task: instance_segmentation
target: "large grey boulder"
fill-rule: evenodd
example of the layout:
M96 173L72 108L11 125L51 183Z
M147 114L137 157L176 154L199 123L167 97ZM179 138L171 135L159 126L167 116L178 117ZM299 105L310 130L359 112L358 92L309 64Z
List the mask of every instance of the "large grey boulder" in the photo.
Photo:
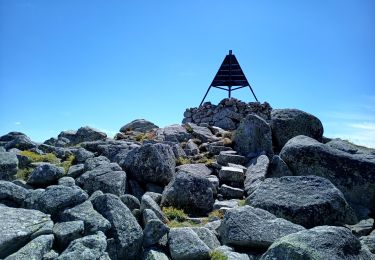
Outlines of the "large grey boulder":
M207 167L204 163L198 163L194 164L186 164L178 166L176 168L177 171L180 170L194 174L206 177L212 174L212 170Z
M191 136L183 126L179 125L172 125L163 128L159 128L156 132L157 138L160 140L164 141L175 142L175 143L188 141L191 137Z
M78 165L73 165L68 169L67 176L69 177L76 178L80 176L80 175L84 173L85 169L84 168L84 164L76 164Z
M360 218L366 218L369 212L375 213L375 159L372 159L362 154L353 154L342 151L321 143L309 137L303 136L297 136L288 141L281 151L280 156L286 163L294 175L317 175L329 179L336 187L342 191L346 199L352 206Z
M63 221L76 221L80 220L84 222L85 234L93 234L98 231L107 232L111 227L111 223L94 209L92 203L88 200L72 208L66 209L60 214L60 219Z
M5 145L6 146L4 146L6 150L11 150L9 149L16 148L22 150L27 150L32 149L37 147L37 144L30 139L29 137L22 133L16 132L11 132L4 136L3 135L0 141L5 140L6 138Z
M51 235L42 235L37 237L20 249L17 252L10 255L3 260L14 260L35 259L42 259L44 255L45 254L51 250L53 244L54 238L54 236L50 234Z
M103 256L107 255L106 251L107 245L106 236L100 231L96 234L92 235L83 237L72 241L69 245L56 260L69 260L73 259L90 260L101 260ZM103 259L108 259L107 257Z
M240 168L236 167L232 167L222 166L219 172L219 178L221 182L230 182L243 183L245 175L244 176L244 171Z
M375 231L372 232L374 233L367 236L363 236L359 238L362 245L366 246L369 250L371 253L375 255L375 236ZM375 258L375 256L374 255L374 260Z
M98 190L100 190L105 193L111 193L120 196L124 194L126 190L126 186L127 176L125 172L121 168L118 164L114 163L109 163L107 164L102 164L91 170L84 173L78 178L76 179L76 183L80 186L87 192L90 194Z
M30 197L25 200L25 204L27 208L36 209L48 214L51 214L53 218L60 212L67 208L72 207L81 203L88 199L88 194L78 187L70 187L59 185L53 185L48 187L44 190L36 190L32 192Z
M194 231L190 228L172 228L169 233L168 238L170 252L172 259L177 260L181 260L200 259L204 260L205 259L209 259L210 248L204 243Z
M135 209L140 209L140 203L138 199L134 196L130 194L125 194L121 196L120 197L121 200L131 211Z
M250 206L241 207L227 210L219 228L219 233L223 244L240 248L255 249L265 249L271 245L275 240L289 234L304 230L302 226L293 223L281 218L278 218L274 215L264 210L251 207Z
M250 164L246 171L246 175L244 183L244 190L245 190L247 194L251 194L264 180L267 176L268 169L269 165L269 160L267 156L265 155L260 155L250 161Z
M151 122L144 119L137 119L135 120L134 120L121 127L119 131L123 133L125 133L128 131L133 131L142 132L144 133L152 130L158 128L158 126Z
M95 157L95 155L94 153L87 150L81 147L80 148L74 149L70 149L70 151L74 156L74 163L84 163L87 159Z
M103 132L97 129L87 126L86 126L78 129L75 135L74 139L74 143L79 143L92 141L101 140L105 140L107 137L107 135Z
M166 187L163 192L162 199L162 206L171 206L183 209L186 213L190 213L196 215L205 215L211 211L214 203L214 198L213 194L212 185L210 181L206 178L196 175L191 174L183 171L179 171L170 183Z
M7 152L0 152L0 180L4 180L7 181L12 180L14 179L18 169L18 161L17 156L15 153Z
M119 259L135 259L137 256L142 245L143 234L142 229L139 225L137 221L130 210L123 204L119 198L112 194L104 194L104 195L96 197L93 201L94 208L108 220L111 224L111 228L109 231L110 236L114 238L116 247L117 255Z
M97 156L99 157L89 158L87 159L84 164L84 171L89 171L94 169L101 165L105 164L109 164L110 162L110 161L107 157L103 156ZM114 170L116 170L115 168Z
M350 230L343 227L321 226L285 236L274 242L267 251L261 258L261 260L268 260L289 259L312 259L349 260L355 259L364 260L374 259L374 256L369 252L361 248L361 243L350 231Z
M242 155L249 157L254 157L264 152L268 155L272 155L272 139L271 128L264 119L256 115L249 114L241 121L239 126L235 131L232 138L234 145L234 149Z
M30 192L30 191L22 187L11 182L5 181L0 181L0 203L12 207L20 207L23 205L24 201L28 196Z
M70 221L66 222L56 223L53 228L53 233L56 239L56 246L60 249L64 249L68 246L70 242L82 236L84 232L84 222L80 220L76 221Z
M32 210L16 208L7 207L0 204L0 258L4 258L9 255L17 251L28 243L30 242L30 240L41 235L48 234L52 234L53 223L50 218L50 216L36 210Z
M57 182L57 180L63 176L65 172L64 168L48 163L46 163L36 167L31 173L27 181L27 184L37 187L43 187Z
M261 208L270 212L279 217L284 218L307 228L323 225L333 225L354 224L358 221L353 210L346 201L342 193L327 179L315 176L288 176L279 178L268 178L246 199L246 203L254 207Z
M172 179L175 172L175 157L172 148L168 145L157 143L159 144L146 144L139 148L136 148L129 152L124 162L123 168L125 168L127 173L133 178L138 181L146 183L151 182L156 183L162 185L166 185Z
M305 135L320 141L322 140L323 130L323 126L320 120L316 117L310 114L300 110L296 109L273 109L271 112L271 119L270 124L272 131L273 140L274 144L279 152L289 139L290 139L296 136L301 135Z

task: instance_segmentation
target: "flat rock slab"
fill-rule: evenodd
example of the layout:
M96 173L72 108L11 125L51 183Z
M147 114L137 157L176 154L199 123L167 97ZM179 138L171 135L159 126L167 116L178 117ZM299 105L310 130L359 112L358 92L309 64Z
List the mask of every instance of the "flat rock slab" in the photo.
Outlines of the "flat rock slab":
M320 226L314 228L285 236L274 243L271 246L261 258L261 260L281 259L280 256L288 256L288 259L322 259L345 260L360 259L358 260L374 259L373 255L368 251L361 247L360 241L353 235L349 229L342 227L324 226Z
M223 151L222 153L221 151L217 158L217 162L222 165L226 167L229 163L241 165L245 164L247 159L244 156L236 154L236 152L232 151Z
M194 174L207 177L208 176L212 174L212 170L208 168L205 164L201 163L196 163L198 164L187 164L181 165L176 167L176 170L180 170Z
M50 216L39 211L35 210L24 209L18 208L12 208L1 205L0 206L0 258L4 258L9 255L15 252L19 249L27 244L33 238L43 234L52 234L53 223L51 220Z
M219 228L219 233L223 244L240 248L255 249L264 249L268 247L277 239L289 234L304 230L304 227L290 222L284 219L278 218L274 215L264 210L251 207L250 205L233 209L228 209Z
M274 214L279 217L284 218L307 228L323 225L332 225L355 224L357 220L353 210L346 201L342 193L327 179L315 176L290 176L286 177L265 179L263 183L246 199L246 203L252 206L264 209Z
M244 173L242 169L235 167L227 167L223 166L219 172L219 179L222 181L227 182L225 181L234 182L243 182L244 180Z

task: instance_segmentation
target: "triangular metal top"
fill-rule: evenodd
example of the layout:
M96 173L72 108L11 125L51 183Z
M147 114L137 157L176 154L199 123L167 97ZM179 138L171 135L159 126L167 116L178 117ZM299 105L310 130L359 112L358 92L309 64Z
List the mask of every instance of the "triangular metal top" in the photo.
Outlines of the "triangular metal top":
M218 71L211 84L211 86L249 86L249 83L246 78L234 54L233 55L231 50L230 50L228 56L227 54L221 65Z
M228 91L228 97L231 98L231 92L245 87L249 87L256 101L259 102L252 88L242 70L234 54L232 54L232 50L230 50L228 56L227 54L219 69L202 100L200 106L202 105L209 91L212 87Z

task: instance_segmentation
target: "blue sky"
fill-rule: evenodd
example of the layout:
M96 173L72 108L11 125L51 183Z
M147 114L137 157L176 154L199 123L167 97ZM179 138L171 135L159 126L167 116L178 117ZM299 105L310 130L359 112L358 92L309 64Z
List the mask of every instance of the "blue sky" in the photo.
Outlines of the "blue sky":
M275 108L297 108L311 113L321 118L327 137L341 137L363 145L375 147L375 2L370 0L262 1L227 1L221 0L193 1L155 1L33 0L0 0L0 135L12 131L22 131L38 142L58 134L62 130L77 129L81 126L88 125L104 130L111 136L124 124L136 118L146 118L161 126L181 122L185 108L197 106L229 49L233 50L257 96L260 101L267 101ZM226 93L214 89L206 98L215 104L225 97ZM246 101L254 101L248 89L235 92L233 96Z

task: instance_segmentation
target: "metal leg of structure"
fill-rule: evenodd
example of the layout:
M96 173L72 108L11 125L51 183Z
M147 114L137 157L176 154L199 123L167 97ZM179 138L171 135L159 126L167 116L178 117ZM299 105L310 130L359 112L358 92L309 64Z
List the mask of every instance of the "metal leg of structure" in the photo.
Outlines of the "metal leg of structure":
M231 97L231 93L232 89L231 88L233 87L229 86L228 94L229 100Z
M259 102L255 94L250 85L249 86L249 87L256 101Z
M201 102L199 106L200 107L203 103L211 87L212 86L210 86L207 91L205 95L204 96L204 97Z

